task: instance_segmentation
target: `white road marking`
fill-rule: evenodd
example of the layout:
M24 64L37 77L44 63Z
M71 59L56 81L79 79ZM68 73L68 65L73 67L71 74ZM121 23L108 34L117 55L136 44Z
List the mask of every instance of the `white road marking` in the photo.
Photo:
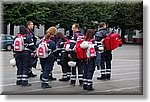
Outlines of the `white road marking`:
M125 73L113 74L113 76L124 75L132 74L141 73L139 72L132 72L128 73ZM0 86L4 87L3 86L5 87L6 86L16 85L16 83L11 83L13 84L8 84L0 85ZM41 81L31 81L33 82L29 82L32 83L36 83ZM93 78L97 77L99 75L95 75ZM54 74L54 76L59 75L61 74ZM15 78L9 78L12 79L17 79ZM97 73L99 72L94 72ZM4 81L4 80L3 79L3 81Z
M127 78L129 79L124 79L112 80L101 82L93 82L93 84L97 84L101 83L106 84L104 83L109 83L121 81L134 80L140 79L138 78Z
M119 81L125 81L132 80L136 80L140 78L131 78L129 79L124 79L116 80L105 82L96 82L93 84L103 84L108 83L106 84ZM32 92L37 91L41 91L45 89L39 88L41 89L30 90L17 92L13 92L10 94L14 94L17 93L15 94L19 93ZM64 85L66 86L53 87L49 90L61 88L70 87L70 85Z
M116 91L114 92L119 91L120 91L128 89L133 89L143 87L141 86L135 86L133 87L125 87L121 88L111 89L106 90L98 91L89 92L88 94L95 93L107 92L111 92ZM84 93L83 92L83 94L84 94Z
M128 66L128 67L134 66L134 67L141 67L140 65L141 65L141 63L140 64L139 63L138 64L131 65L131 64L129 65L127 64L127 65L114 65L112 64L112 67L118 67L121 66L122 68L123 66ZM13 66L7 65L7 66L10 66L11 68L10 68L11 70L7 70L7 72L12 71L15 69L15 72L18 69L16 67L12 67ZM119 61L131 61L132 62L132 61L136 61L136 60L123 60L121 59L121 60L119 59L119 61L118 61L119 62ZM56 65L54 67L56 66L59 67L58 69L62 68L59 65ZM0 74L3 74L4 70L1 71ZM40 71L38 67L36 70L39 70ZM115 61L116 59L114 59ZM112 61L113 64L113 61ZM16 73L13 73L16 74ZM37 66L38 66L38 65ZM4 67L4 66L3 66ZM3 69L3 68L2 69ZM12 70L13 69L13 70Z
M112 74L112 76L125 75L132 74L141 73L139 72L131 72L129 73L122 73L116 74ZM97 75L96 75L93 77L97 77ZM96 71L96 73L97 73L97 72ZM99 76L99 75L98 74L98 76Z
M114 69L112 69L112 71L119 70L120 69L120 70L130 70L130 69L132 70L132 69L139 69L139 66L131 65L129 66L129 65L115 65L115 66L112 66L112 68L114 68ZM120 67L121 66L122 67L128 66L128 68L115 68L115 67ZM5 78L6 81L7 79L15 79L15 78ZM39 71L40 74L40 70L35 70L33 71L34 72L34 71ZM129 68L129 67L136 67L136 68ZM16 73L13 73L13 75L16 75ZM60 70L55 70L55 71L60 71ZM58 74L54 74L54 75L58 75ZM97 70L95 70L95 73ZM60 75L60 74L59 74Z
M140 59L120 59L122 58L118 59L120 58L116 59L118 58L111 60L114 61L114 60L117 61L119 60L120 61L131 61L135 62L136 61L143 61L139 58Z

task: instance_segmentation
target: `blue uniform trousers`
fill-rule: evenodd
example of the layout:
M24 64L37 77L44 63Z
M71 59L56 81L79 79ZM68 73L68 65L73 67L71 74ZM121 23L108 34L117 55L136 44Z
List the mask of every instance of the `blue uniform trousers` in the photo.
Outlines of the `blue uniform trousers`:
M71 67L68 66L68 60L69 62L68 57L68 53L66 51L62 51L61 54L60 60L60 64L62 68L63 75L62 78L70 78L71 74Z
M17 84L27 85L28 83L28 73L30 68L31 62L30 63L31 52L29 51L25 51L21 52L17 52L15 53L15 57L17 69Z
M78 60L77 63L77 67L72 67L72 71L71 80L72 84L75 84L77 76L77 70L78 72L78 79L80 84L84 83L83 82L83 64L82 60Z
M40 58L41 68L42 66L41 77L42 83L47 83L48 85L49 78L49 74L52 69L54 65L55 58L53 54L51 54L46 58Z
M93 84L92 80L95 69L95 58L92 58L87 60L82 64L83 68L83 86L92 86Z
M101 77L106 77L110 78L111 76L111 64L112 56L111 51L106 51L102 53L101 56Z

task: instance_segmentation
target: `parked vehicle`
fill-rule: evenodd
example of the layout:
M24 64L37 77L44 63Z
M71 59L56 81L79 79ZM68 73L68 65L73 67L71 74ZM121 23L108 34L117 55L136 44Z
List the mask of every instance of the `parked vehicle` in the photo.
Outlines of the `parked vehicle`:
M4 49L8 51L10 51L13 47L13 37L11 35L1 34L0 38L1 40L1 44L0 42L1 46L1 50Z

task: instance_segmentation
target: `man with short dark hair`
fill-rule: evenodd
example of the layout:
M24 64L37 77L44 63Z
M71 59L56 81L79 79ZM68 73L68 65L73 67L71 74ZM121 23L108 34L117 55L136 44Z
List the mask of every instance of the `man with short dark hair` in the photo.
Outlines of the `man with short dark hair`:
M71 54L68 54L68 56L70 59L71 60L77 62L78 74L78 75L77 77L76 74L77 74L76 71L76 66L72 68L71 83L69 84L75 86L76 80L78 76L78 80L79 78L79 84L82 85L83 85L83 70L81 65L81 61L77 60L75 51L70 51L69 53ZM84 37L84 34L81 33L79 29L79 24L75 23L72 25L73 37L70 39L76 42L79 36L80 38L81 36ZM76 43L72 43L74 44L70 44L70 48L73 49Z
M35 46L36 46L37 37L36 39L34 32L32 31L34 26L32 21L28 21L26 24L26 26L29 32L32 36L33 41ZM28 77L36 77L37 75L32 73L32 67L36 68L37 62L37 57L31 56L31 67L29 71Z
M101 66L100 64L101 68L101 77L97 77L97 80L106 80L106 79L110 80L111 76L111 63L112 57L111 50L108 50L104 49L104 52L101 53ZM106 37L109 32L106 27L107 27L106 23L102 22L101 22L99 26L100 27L99 31L95 34L95 41L100 42Z

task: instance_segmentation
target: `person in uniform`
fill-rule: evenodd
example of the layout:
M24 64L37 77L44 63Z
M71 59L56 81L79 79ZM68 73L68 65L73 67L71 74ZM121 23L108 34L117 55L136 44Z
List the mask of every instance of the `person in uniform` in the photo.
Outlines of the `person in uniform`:
M82 85L83 85L83 71L81 63L80 65L80 60L77 60L76 56L76 52L74 51L70 51L68 55L68 56L70 59L71 60L77 62L78 74L79 84ZM76 23L72 25L73 37L70 39L76 42L77 41L79 36L81 37L81 35L84 39L84 35L79 31L79 24L76 24ZM76 71L76 67L72 67L72 68L71 83L69 84L75 86L76 80L76 76L77 78L76 74L77 72ZM70 49L73 49L76 43L72 43L71 45L70 43Z
M96 54L95 55L95 56L90 58L88 58L85 60L83 60L81 64L83 68L83 90L91 91L94 90L93 85L93 84L92 80L95 69L95 59ZM93 38L94 38L94 30L92 29L88 29L86 33L86 36L85 41L90 42L88 43L94 44L94 42L95 42ZM96 50L95 52L96 53Z
M71 69L68 65L68 60L69 62L68 57L68 51L66 51L64 47L68 40L61 32L58 32L56 38L56 40L57 44L56 42L57 50L57 61L60 66L61 64L62 72L63 74L61 79L58 80L60 81L69 81L70 79L71 73Z
M52 72L53 71L53 68L50 70L50 72L49 72L49 81L56 81L57 80L57 78L53 77L53 73ZM55 44L56 45L56 37L55 37L55 34L54 35L50 35L50 40L52 40ZM53 52L54 53L54 56L55 56L55 51ZM56 57L55 57L55 61L56 61ZM56 33L56 32L55 32Z
M111 76L111 64L112 56L111 52L113 51L104 49L104 52L101 53L101 76L96 78L98 79L96 80L104 80L106 79L110 80ZM106 37L109 32L107 29L106 23L102 22L100 24L100 29L99 30L95 35L95 41L97 41L97 42L101 41Z
M42 69L40 77L41 82L42 80L41 87L44 88L51 88L51 86L49 84L49 74L52 69L53 69L55 58L53 51L56 49L56 45L55 42L50 39L51 35L54 35L56 33L57 29L54 27L50 27L46 32L46 33L42 39L42 40L46 41L48 49L49 49L49 50L48 54L49 53L48 57L44 58L40 58L40 62ZM42 41L39 43L40 44Z
M33 31L33 28L34 26L32 21L28 21L26 24L26 26L28 30L28 32L31 34L35 47L36 45L37 37L36 39L35 35ZM35 68L36 68L37 62L38 61L36 56L35 58L33 55L32 56L31 54L31 58L30 62L31 60L31 65L28 75L29 79L30 77L34 77L38 76L35 74L34 75L32 71L32 67Z
M32 84L28 83L28 73L30 69L31 61L30 62L31 54L32 52L35 57L36 55L36 47L35 47L33 42L32 35L28 33L28 31L25 26L21 25L23 26L20 26L20 33L23 37L24 45L24 49L23 51L19 51L19 52L14 50L15 54L14 56L16 61L17 71L17 78L16 85L28 86L32 86L30 85ZM15 39L17 38L16 36Z

